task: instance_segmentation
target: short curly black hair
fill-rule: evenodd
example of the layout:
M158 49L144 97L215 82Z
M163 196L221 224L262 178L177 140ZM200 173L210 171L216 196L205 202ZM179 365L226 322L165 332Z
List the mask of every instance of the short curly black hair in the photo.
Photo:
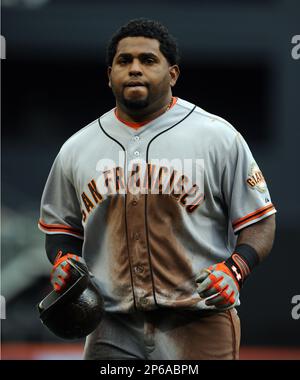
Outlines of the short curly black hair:
M162 24L160 22L143 18L131 20L126 24L119 28L116 32L112 37L107 46L106 59L108 66L111 66L115 55L116 54L117 46L120 40L127 37L145 37L155 39L159 41L160 45L160 51L165 57L171 66L179 63L179 52L177 43L175 39L169 32L167 28Z

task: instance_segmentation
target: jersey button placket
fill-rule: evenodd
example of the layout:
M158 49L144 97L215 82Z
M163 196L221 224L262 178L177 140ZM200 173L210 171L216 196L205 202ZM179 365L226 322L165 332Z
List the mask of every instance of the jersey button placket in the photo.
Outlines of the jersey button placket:
M132 270L132 283L134 290L135 288L136 304L137 308L142 310L146 307L141 301L141 292L147 300L146 302L150 301L153 294L153 290L147 247L147 240L145 232L145 197L141 194L130 194L130 191L127 195L127 232L129 237L128 242L128 250L130 257L130 262Z
M144 268L143 265L138 265L134 267L134 272L137 274L142 274L144 272Z
M127 198L127 231L129 235L128 244L128 249L130 257L132 273L132 283L134 290L135 288L136 304L137 308L142 310L146 307L148 303L154 303L153 288L151 273L149 262L145 224L145 196L142 194L130 193L130 189L128 189ZM135 135L131 139L131 143L128 148L129 152L128 157L129 168L131 168L130 160L137 161L144 158L144 151L145 147L143 147L142 140L139 136Z
M140 299L140 303L142 307L145 307L148 303L149 302L147 298L143 297L141 298Z

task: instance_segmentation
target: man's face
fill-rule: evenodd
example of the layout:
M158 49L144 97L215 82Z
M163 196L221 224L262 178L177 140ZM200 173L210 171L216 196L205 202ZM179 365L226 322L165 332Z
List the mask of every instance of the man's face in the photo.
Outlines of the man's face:
M163 102L170 92L170 86L174 86L179 74L178 65L170 66L167 60L159 50L159 40L142 37L127 37L119 41L114 59L111 67L108 68L109 84L115 96L117 101L130 110L135 110L142 109L154 103L159 104L160 100Z

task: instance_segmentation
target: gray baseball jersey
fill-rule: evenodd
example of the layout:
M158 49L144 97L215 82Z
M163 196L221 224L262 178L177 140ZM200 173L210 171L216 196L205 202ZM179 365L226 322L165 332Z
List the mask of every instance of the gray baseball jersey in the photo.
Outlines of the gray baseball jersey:
M39 228L47 234L68 234L83 239L83 255L90 269L94 274L104 297L106 310L113 312L129 312L135 310L151 310L158 306L192 309L207 308L197 293L195 277L201 269L226 259L232 254L236 242L237 232L243 228L275 213L265 181L243 137L226 121L184 100L174 98L173 107L157 118L135 129L118 119L114 108L72 136L62 147L56 158L47 181L42 198Z

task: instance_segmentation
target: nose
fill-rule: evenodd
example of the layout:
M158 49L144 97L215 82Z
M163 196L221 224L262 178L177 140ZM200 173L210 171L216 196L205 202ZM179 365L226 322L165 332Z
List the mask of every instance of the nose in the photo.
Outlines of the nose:
M139 60L134 58L130 66L129 71L129 75L132 76L140 76L142 75L142 71Z

